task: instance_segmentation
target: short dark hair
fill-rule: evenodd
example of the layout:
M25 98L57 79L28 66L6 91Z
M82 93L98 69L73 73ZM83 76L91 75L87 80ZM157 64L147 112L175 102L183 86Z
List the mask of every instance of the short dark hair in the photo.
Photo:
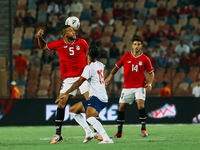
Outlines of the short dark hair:
M134 39L133 37L132 42L136 41L140 41L143 46L143 40L138 36L134 36Z
M92 58L92 60L95 60L99 55L100 51L99 47L98 47L94 45L92 45L91 47L90 45L88 52L89 50L89 54Z
M162 82L162 83L164 87L167 86L168 83L165 81Z
M66 29L67 28L72 26L69 25L63 25L61 29L63 35L65 33Z

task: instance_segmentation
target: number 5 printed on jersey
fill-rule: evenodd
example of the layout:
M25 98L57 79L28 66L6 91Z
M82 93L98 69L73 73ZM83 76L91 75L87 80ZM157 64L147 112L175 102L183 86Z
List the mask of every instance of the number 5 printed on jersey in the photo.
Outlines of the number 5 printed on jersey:
M103 84L104 82L104 78L102 68L101 70L97 70L97 74L98 72L100 84Z

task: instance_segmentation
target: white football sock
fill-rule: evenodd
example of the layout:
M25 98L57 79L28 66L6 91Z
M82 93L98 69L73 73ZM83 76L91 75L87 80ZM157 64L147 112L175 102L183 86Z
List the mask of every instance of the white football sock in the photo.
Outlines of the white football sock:
M94 117L89 117L87 120L93 127L94 128L98 131L96 132L100 132L98 133L102 136L103 140L109 140L110 139L107 134L101 123Z
M85 119L84 118L81 114L77 114L70 112L70 114L76 121L80 126L82 126L85 131L86 135L86 138L92 131L89 126Z

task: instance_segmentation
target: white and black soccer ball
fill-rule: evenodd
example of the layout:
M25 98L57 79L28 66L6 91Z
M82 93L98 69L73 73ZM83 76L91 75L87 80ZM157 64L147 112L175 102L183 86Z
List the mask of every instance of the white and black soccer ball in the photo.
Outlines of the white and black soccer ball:
M69 17L68 17L65 22L65 25L69 25L76 30L80 27L80 21L77 17L73 16Z

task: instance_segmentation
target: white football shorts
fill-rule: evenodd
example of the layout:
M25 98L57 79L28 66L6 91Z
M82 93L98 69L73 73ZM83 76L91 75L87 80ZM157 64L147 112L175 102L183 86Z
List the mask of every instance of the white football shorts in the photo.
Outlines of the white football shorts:
M73 78L68 78L64 79L61 86L60 93L65 93L73 84L74 83L81 77L75 77ZM79 88L81 94L83 94L88 91L88 82L86 81L85 80ZM76 96L77 90L77 89L72 92L68 94L75 96Z
M137 101L139 99L145 100L146 98L146 88L137 88L125 89L123 88L120 96L119 103L129 103L131 105L135 99Z

